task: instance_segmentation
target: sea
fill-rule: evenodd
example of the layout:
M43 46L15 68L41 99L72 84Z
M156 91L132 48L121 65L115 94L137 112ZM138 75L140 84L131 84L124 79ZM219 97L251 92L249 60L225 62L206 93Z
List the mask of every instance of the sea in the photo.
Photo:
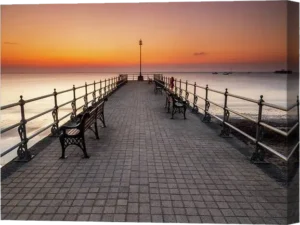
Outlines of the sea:
M225 92L226 87L229 93L241 96L255 100L259 100L262 94L265 102L277 105L282 107L286 107L296 102L299 89L299 81L298 74L290 74L292 75L257 72L234 72L228 75L223 75L223 73L214 74L205 72L162 72L163 76L175 78L177 87L184 89L188 88L188 91L194 93L194 84L201 87L206 87L207 84L210 89ZM73 88L73 85L77 87L115 77L118 77L120 73L102 73L62 73L40 74L2 74L1 79L1 106L18 102L21 95L26 100L53 93L55 88L57 92ZM228 97L228 107L244 115L257 118L258 110L258 104L249 102L232 97ZM25 104L25 117L28 119L42 112L53 108L54 104L54 96ZM21 121L20 105L12 108L1 110L0 126L2 129ZM53 122L53 118L50 112L26 124L27 130L27 138ZM1 153L20 142L20 138L16 127L10 131L6 132L1 135ZM286 119L286 112L268 107L263 107L263 119L267 120L276 119ZM224 95L210 91L208 93L208 99L220 105L224 105ZM73 99L73 92L71 91L58 96L58 105L62 104ZM50 134L50 128L29 141L28 146L32 146L43 138ZM17 156L16 149L1 158L1 167ZM59 110L59 118L71 112L71 104L68 104ZM210 109L215 115L223 116L223 109L211 104ZM196 94L204 98L205 96L205 90L197 87ZM84 95L86 89L82 88L75 93L77 97ZM197 104L204 109L204 101L199 98ZM83 98L75 104L83 106ZM93 84L88 87L88 92L93 91ZM193 97L191 94L188 101L193 102ZM146 72L149 74L159 73L161 72ZM230 118L239 116L231 114ZM98 83L95 88L101 88ZM69 119L68 116L61 124ZM143 77L147 79L147 74ZM134 73L126 73L130 75Z

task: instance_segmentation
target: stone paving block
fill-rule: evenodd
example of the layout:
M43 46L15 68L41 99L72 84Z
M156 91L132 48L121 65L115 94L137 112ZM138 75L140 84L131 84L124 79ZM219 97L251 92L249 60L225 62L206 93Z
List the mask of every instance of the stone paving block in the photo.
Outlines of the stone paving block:
M163 214L168 215L170 215L174 214L173 208L166 208L164 207L162 208Z
M127 213L128 212L129 213L138 214L139 207L138 203L128 203Z
M20 214L18 213L11 213L4 218L7 220L17 220L17 218L18 218Z
M155 223L162 223L163 221L163 217L160 213L159 215L151 214L151 221Z
M70 208L68 213L73 214L78 214L80 212L81 208L82 207L77 206L74 206L70 207Z
M102 214L93 214L95 213L91 214L90 213L89 222L97 222L95 223L100 222L103 220L101 220Z
M44 221L51 221L54 215L52 214L43 214L40 219ZM64 219L65 221L65 218Z
M52 218L52 220L57 221L63 221L65 217L65 214L55 214ZM80 216L79 215L79 220L81 220Z
M163 222L170 223L176 223L177 221L176 222L176 217L173 215L163 215Z
M203 224L204 223L215 223L212 217L210 216L200 216L200 218Z
M126 217L126 222L138 222L138 214L127 214Z
M178 215L174 216L176 217L176 222L179 223L188 223L189 222L187 216L183 215Z

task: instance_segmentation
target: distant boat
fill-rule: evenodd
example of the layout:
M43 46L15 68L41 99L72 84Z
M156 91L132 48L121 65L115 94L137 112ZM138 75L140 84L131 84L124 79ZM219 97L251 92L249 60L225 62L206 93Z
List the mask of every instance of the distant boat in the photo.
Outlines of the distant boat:
M224 72L223 75L229 75L231 73L227 72Z
M280 70L274 71L274 73L285 74L290 74L293 72L289 70L285 70L284 69Z
M218 74L218 72L214 72L211 74Z

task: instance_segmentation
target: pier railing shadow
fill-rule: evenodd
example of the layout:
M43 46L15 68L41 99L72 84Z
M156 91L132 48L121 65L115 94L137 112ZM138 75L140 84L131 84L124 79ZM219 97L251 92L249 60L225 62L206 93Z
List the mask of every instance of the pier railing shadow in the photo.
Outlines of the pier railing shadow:
M60 124L69 117L72 121L76 116L79 113L100 100L106 98L128 81L126 76L119 75L119 77L115 77L87 84L77 87L73 86L72 88L58 92L54 88L54 92L50 94L26 100L24 100L22 95L18 102L2 106L1 107L1 111L16 107L20 107L21 121L19 122L1 129L1 135L16 128L20 137L20 141L7 149L1 152L1 158L16 149L17 151L18 161L29 161L33 157L28 147L28 142L40 134L50 129L53 136L58 136ZM26 115L25 104L32 103L42 100L48 99L49 98L53 98L54 102L54 107L27 118ZM42 128L32 134L28 135L28 129L25 125L29 122L34 121L38 118L51 113L53 119L52 123L42 127ZM73 98L60 104L58 103L59 97L66 93L72 93ZM59 117L59 110L63 107L71 104L71 109L72 111L63 116ZM82 98L84 103L81 105L77 105ZM77 96L79 90L85 94ZM92 92L87 90L92 87Z

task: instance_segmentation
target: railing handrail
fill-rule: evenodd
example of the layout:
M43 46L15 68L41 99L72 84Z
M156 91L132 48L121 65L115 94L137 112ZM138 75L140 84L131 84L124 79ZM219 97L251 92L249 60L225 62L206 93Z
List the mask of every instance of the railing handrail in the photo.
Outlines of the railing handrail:
M287 112L291 110L292 109L297 106L297 103L292 104L292 105L285 107L270 103L266 102L263 102L262 104L269 107L280 110ZM260 102L257 100L242 96L231 93L228 92L228 96L236 98L250 102L258 104ZM219 94L224 94L224 92L215 89L209 88L208 89L208 90ZM202 89L205 89L205 87L197 85L195 86ZM187 84L190 86L194 86L194 84L190 83ZM192 95L195 93L189 92ZM181 81L177 81L178 83ZM181 82L184 83L186 82ZM185 91L187 90L182 90Z

